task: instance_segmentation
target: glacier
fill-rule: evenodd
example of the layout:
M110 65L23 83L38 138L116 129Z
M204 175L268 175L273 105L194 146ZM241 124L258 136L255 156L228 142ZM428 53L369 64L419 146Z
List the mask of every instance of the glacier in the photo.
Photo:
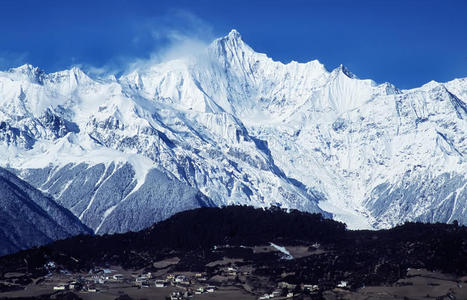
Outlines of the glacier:
M118 77L94 78L77 67L49 74L29 64L0 73L0 165L14 171L21 178L53 198L98 234L139 230L180 211L196 207L238 204L262 207L276 206L320 213L346 223L352 229L369 229L388 228L407 221L467 223L466 153L467 78L441 83L432 81L418 88L402 90L389 83L378 84L371 80L361 80L344 66L328 71L319 61L282 63L256 52L246 44L235 29L226 36L216 39L201 52L168 61L141 66Z

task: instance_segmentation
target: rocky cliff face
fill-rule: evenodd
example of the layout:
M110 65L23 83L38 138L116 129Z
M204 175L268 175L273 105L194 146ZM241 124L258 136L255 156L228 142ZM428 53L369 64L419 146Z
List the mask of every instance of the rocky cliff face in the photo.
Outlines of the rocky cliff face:
M329 72L317 61L283 64L254 51L244 43L239 33L233 30L229 35L216 40L203 52L196 55L138 69L117 79L93 79L77 68L50 74L28 65L0 73L0 146L4 156L1 163L14 169L23 178L43 191L47 191L97 233L120 232L139 229L183 209L207 205L246 204L258 206L276 205L324 214L345 222L352 228L386 228L408 220L414 220L467 223L466 171L467 81L460 78L447 83L432 82L413 90L400 90L388 83L378 84L370 80L360 80L343 66Z

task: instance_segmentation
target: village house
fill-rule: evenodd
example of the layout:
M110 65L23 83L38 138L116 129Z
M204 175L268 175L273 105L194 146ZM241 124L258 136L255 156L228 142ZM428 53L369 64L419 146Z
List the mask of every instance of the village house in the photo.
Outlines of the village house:
M281 295L281 291L280 290L276 290L274 291L270 294L270 298L280 297L279 296Z
M206 292L211 293L213 293L217 288L214 286L207 286L206 288Z
M160 288L168 286L168 282L164 280L156 280L155 283L155 287L159 287Z
M73 281L68 284L68 289L73 290L77 287L78 283L77 285L77 282Z
M149 280L148 282L147 278L138 277L135 279L135 283L139 286L144 287L149 287L150 285Z
M53 287L53 290L57 291L66 290L67 288L68 287L64 284L60 284L58 285Z
M308 284L304 284L303 286L303 290L307 290L311 292L315 292L319 290L319 286L317 285Z
M179 275L175 277L174 282L177 284L186 285L190 285L191 283L189 279L184 275Z
M258 299L262 299L260 300L266 299L270 299L278 297L281 295L281 291L280 290L277 290L273 291L273 292L269 294L265 294L259 297Z
M196 272L195 277L196 280L201 282L202 281L207 281L206 274L207 273L197 273Z
M139 277L147 279L151 279L152 278L152 274L153 273L150 272L146 273L144 275L144 273L139 276Z
M168 274L166 278L167 281L173 281L175 279L175 275L173 274Z
M232 274L235 275L237 274L238 270L236 267L228 267L227 270L227 272Z
M337 287L342 288L346 288L347 286L347 282L345 281L341 281L337 286Z
M101 275L93 275L92 277L88 279L90 281L96 284L105 284L106 281L105 276Z
M179 292L172 292L169 297L170 299L171 300L182 300L183 298L181 293Z
M125 277L121 274L115 274L112 276L113 280L120 281L122 281L124 278Z
M145 281L141 283L141 287L148 288L150 287L150 282L149 281Z
M291 284L286 282L279 282L278 284L278 288L282 289L284 288L289 290L293 290L297 287L296 286L295 284Z

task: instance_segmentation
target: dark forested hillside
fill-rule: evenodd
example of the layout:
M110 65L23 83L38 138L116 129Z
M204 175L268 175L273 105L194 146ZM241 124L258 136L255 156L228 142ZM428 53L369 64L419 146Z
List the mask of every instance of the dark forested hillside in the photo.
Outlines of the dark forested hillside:
M4 168L0 168L0 255L3 255L32 247L49 243L55 240L65 238L82 233L91 233L91 230L81 223L79 219L66 209L57 204L53 199L35 188Z
M303 241L325 241L330 242L345 234L345 224L324 218L319 214L313 214L305 213L294 210L288 213L278 208L273 208L264 210L246 206L230 206L222 208L202 208L178 213L169 219L156 224L149 228L135 233L96 236L82 235L53 243L47 246L23 252L0 260L0 269L3 265L2 262L15 258L44 255L44 259L48 259L58 253L66 253L65 257L70 256L80 258L82 262L86 264L107 262L108 257L118 263L120 258L124 264L128 255L133 251L157 252L164 249L194 250L212 247L214 245L252 245L266 243L274 240L292 243ZM43 263L43 259L39 259L38 266Z
M460 275L467 274L467 227L457 225L409 223L389 230L375 231L351 231L346 229L344 224L324 218L320 215L294 211L288 212L279 208L259 209L243 206L233 206L221 208L202 208L179 213L168 219L139 232L99 236L81 235L47 245L0 258L0 274L13 271L28 273L31 278L47 274L46 264L51 261L61 268L74 272L86 271L98 266L118 265L126 269L154 269L153 262L175 256L182 258L175 269L205 272L209 272L208 263L225 257L238 258L255 266L255 275L270 277L272 281L285 280L292 282L314 282L325 288L335 286L339 280L346 280L352 288L368 284L392 283L405 275L408 268L421 268ZM271 244L305 247L310 254L292 259L282 259L274 253L260 253L254 251L254 246ZM285 279L279 274L289 274Z

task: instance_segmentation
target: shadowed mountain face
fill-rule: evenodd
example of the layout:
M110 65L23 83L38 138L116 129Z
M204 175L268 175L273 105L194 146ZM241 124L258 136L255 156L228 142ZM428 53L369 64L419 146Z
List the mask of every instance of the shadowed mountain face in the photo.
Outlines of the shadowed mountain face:
M0 167L0 255L3 255L25 249L49 243L55 240L62 239L79 234L89 234L93 232L90 229L81 223L78 218L66 209L57 204L50 196L47 196L10 172Z
M102 163L92 165L87 163L75 164L70 163L60 168L55 169L51 167L31 170L21 173L24 179L34 185L46 190L56 199L57 203L68 209L97 234L133 231L138 231L181 211L201 207L214 205L209 199L196 189L154 168L150 169L150 163L147 171L142 178L131 162L106 164Z

